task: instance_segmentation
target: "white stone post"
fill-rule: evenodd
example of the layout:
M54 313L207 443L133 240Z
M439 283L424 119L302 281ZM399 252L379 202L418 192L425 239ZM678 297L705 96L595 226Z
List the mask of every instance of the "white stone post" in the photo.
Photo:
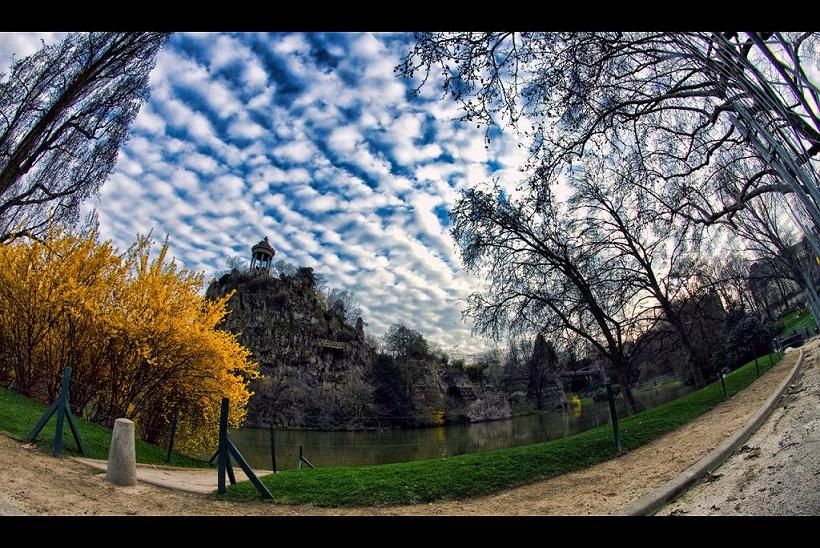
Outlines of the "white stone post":
M110 483L120 486L132 486L137 484L135 450L134 424L131 420L120 418L115 421L110 447L106 478Z

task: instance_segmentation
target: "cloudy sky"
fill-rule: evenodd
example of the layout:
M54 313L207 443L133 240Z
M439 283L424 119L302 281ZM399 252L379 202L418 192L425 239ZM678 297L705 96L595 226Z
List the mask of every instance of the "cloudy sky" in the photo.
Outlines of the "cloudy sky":
M137 118L111 178L88 206L98 209L103 236L125 249L139 233L168 234L176 261L209 277L224 267L227 256L250 256L249 247L267 235L279 258L327 274L331 285L351 290L363 307L367 330L379 336L394 322L404 322L440 345L473 352L485 343L470 336L471 327L461 319L462 300L476 287L477 280L464 272L449 232L448 211L462 189L499 176L508 185L516 180L523 156L512 133L495 137L486 149L483 130L456 120L458 113L452 100L441 101L441 83L430 81L418 98L411 93L417 83L395 77L393 69L412 42L412 35L359 33L243 34L175 34L160 55L151 79L151 96ZM23 57L63 37L58 33L0 33L0 71L6 71L12 54Z

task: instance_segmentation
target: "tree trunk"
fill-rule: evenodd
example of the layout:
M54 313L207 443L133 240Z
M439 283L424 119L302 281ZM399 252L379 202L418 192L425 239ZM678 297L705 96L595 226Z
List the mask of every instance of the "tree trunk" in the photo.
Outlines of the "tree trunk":
M629 414L635 414L638 410L638 406L635 400L626 377L625 366L622 364L613 364L613 368L617 379L620 385L628 405Z
M689 356L688 363L693 380L696 388L702 388L705 384L705 380L703 374L703 370L704 370L702 362L694 354Z
M667 320L672 326L678 336L682 346L686 354L688 365L694 381L697 388L704 386L703 369L702 359L700 360L690 342L689 338L685 333L679 317L673 311L670 304L666 302L667 306L664 309L666 314Z

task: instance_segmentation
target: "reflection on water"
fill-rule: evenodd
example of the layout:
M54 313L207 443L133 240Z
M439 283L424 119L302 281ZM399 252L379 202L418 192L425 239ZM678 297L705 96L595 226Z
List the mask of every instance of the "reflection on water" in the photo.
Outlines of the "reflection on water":
M426 428L372 431L275 430L276 461L278 469L296 468L301 444L305 457L318 467L371 465L437 458L535 443L571 435L609 422L609 408L606 402L583 406L574 406L564 411L552 411L491 422ZM270 433L269 429L241 428L229 432L229 437L254 468L271 469ZM677 384L634 393L641 408L653 407L689 392L693 389ZM622 403L618 407L619 416L625 415Z

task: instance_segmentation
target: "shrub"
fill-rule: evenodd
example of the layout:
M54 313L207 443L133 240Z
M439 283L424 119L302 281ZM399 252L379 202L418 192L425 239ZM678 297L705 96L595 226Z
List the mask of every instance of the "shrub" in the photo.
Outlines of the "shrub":
M215 445L222 396L231 399L231 425L241 425L250 394L247 388L249 380L258 376L257 367L233 334L215 328L226 313L225 305L231 294L212 302L199 295L205 278L167 261L168 240L152 260L150 239L141 236L125 253L120 253L108 242L100 243L95 232L83 235L52 229L43 242L19 240L0 246L0 377L12 389L44 402L51 402L57 394L63 368L72 367L71 408L108 427L119 417L132 418L145 441L156 441L166 432L174 409L179 409L178 448L188 451Z
M756 356L770 352L772 339L775 335L774 329L752 314L740 313L728 330L726 343L727 351L725 366L733 369L751 360Z

